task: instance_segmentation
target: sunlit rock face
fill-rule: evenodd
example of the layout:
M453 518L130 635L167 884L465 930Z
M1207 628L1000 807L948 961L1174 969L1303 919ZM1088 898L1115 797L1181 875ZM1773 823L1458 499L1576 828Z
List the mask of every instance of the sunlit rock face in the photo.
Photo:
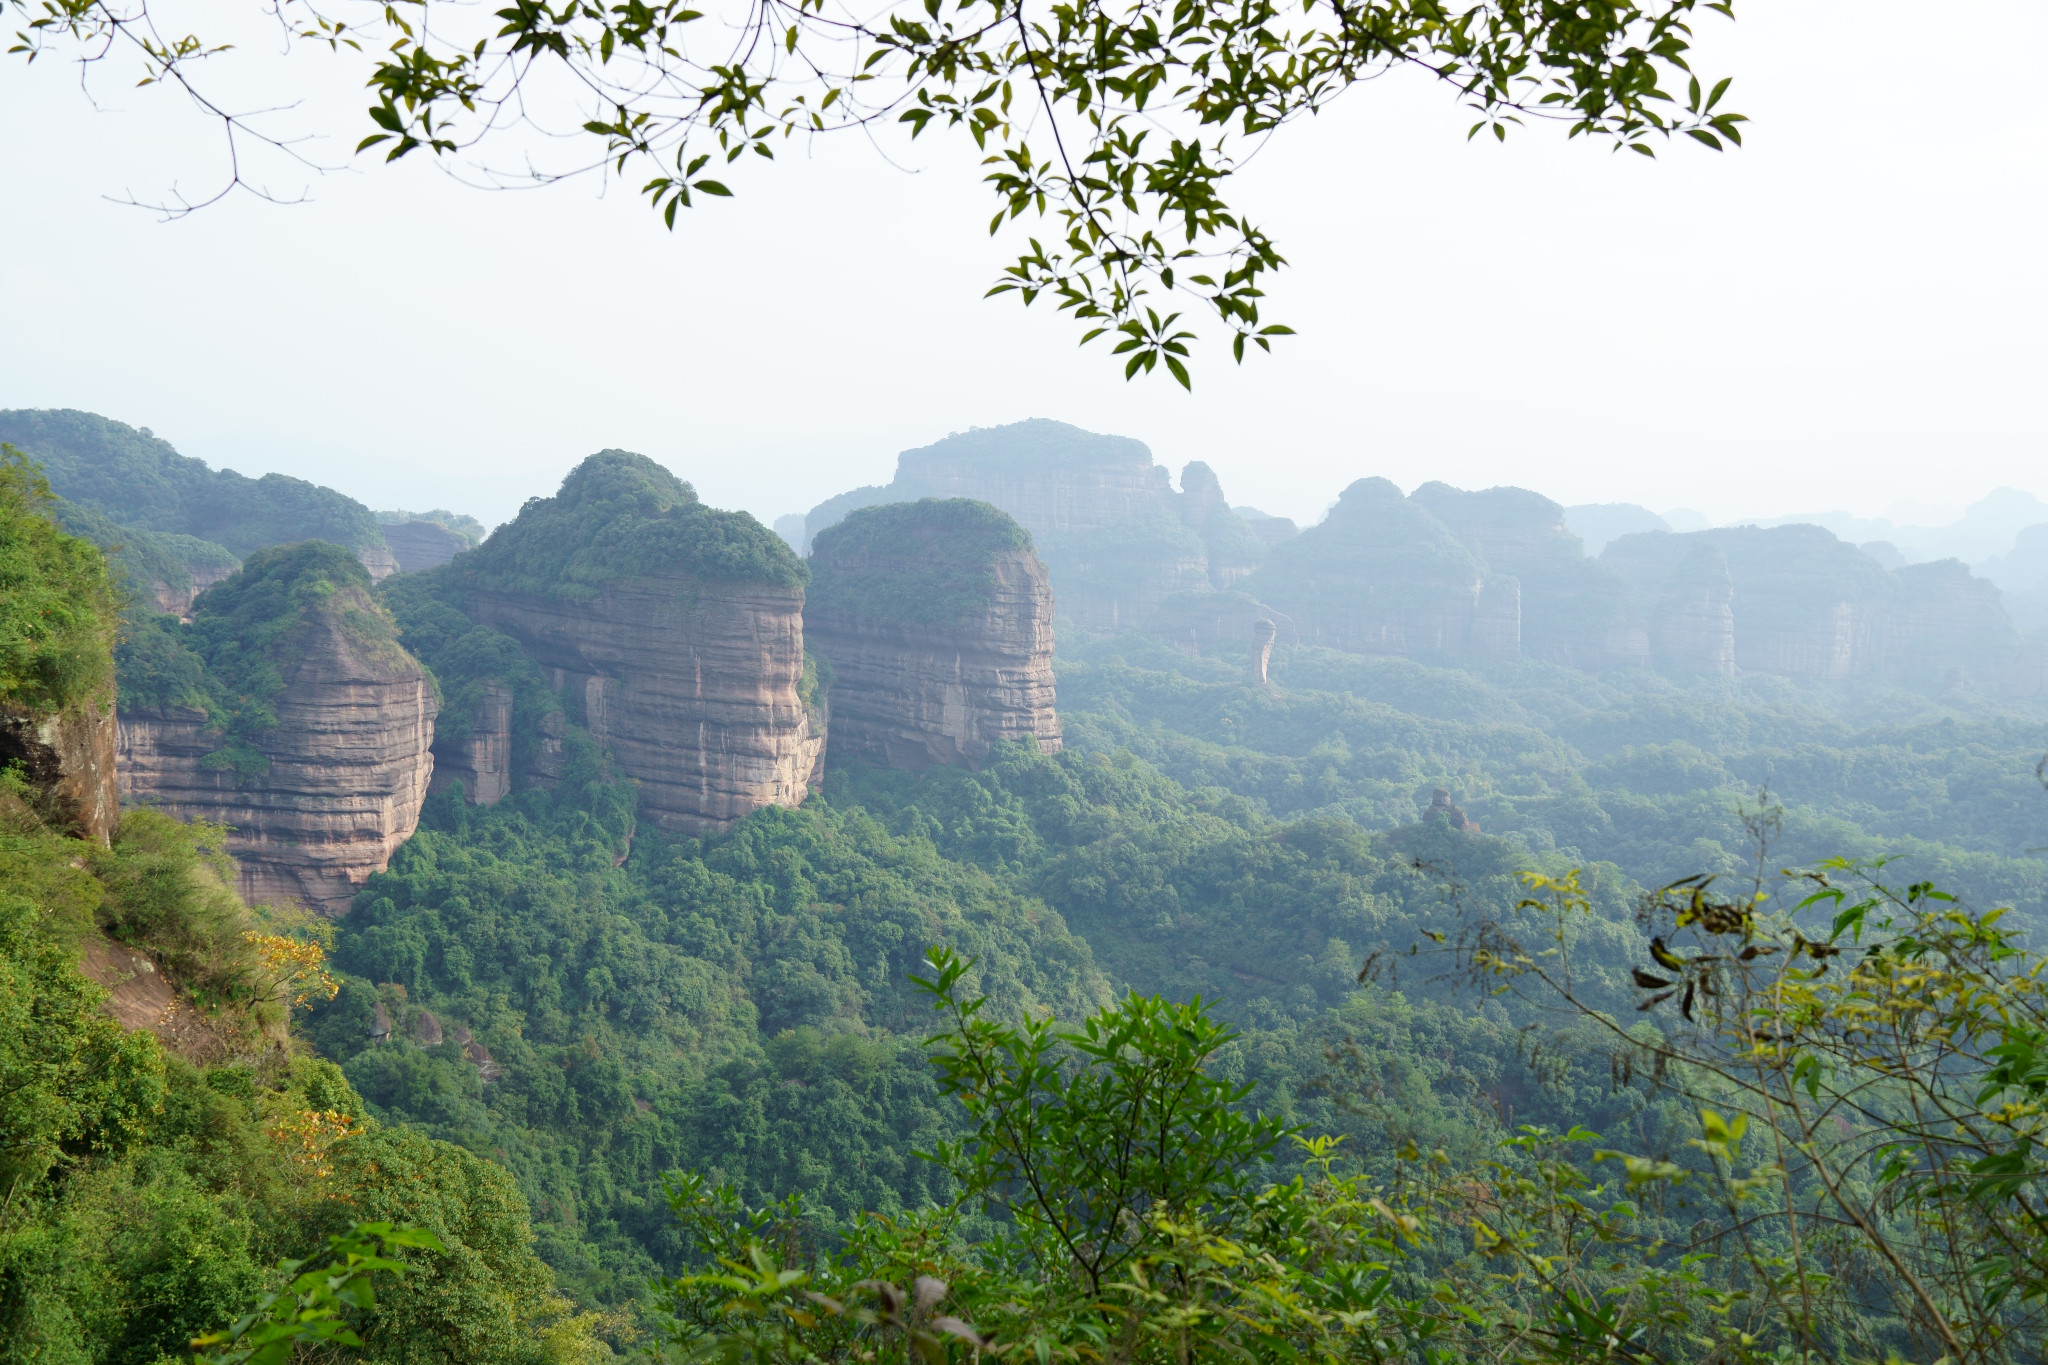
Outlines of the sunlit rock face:
M118 755L121 796L127 803L161 805L180 816L230 825L227 846L239 869L241 894L252 901L293 900L328 915L344 914L358 889L414 831L433 770L431 747L439 702L423 669L383 629L367 594L346 585L312 611L291 642L281 690L272 702L277 724L249 737L239 762L205 710L184 706L122 706L119 713Z
M1243 582L1246 591L1290 616L1303 642L1361 653L1431 654L1488 659L1511 659L1519 654L1522 612L1520 584L1510 575L1496 574L1439 519L1384 478L1371 478L1352 483L1322 523L1272 547L1260 568Z
M996 741L1030 740L1046 753L1061 746L1052 675L1053 601L1048 575L1032 549L1031 537L1014 519L986 503L964 499L930 499L859 509L817 537L811 555L812 580L803 618L808 644L830 677L831 757L916 772L935 766L978 766Z
M799 805L822 775L826 719L815 687L807 684L803 645L804 567L784 541L750 516L704 507L689 486L643 456L609 450L589 458L567 477L557 498L532 500L516 520L450 566L471 619L510 635L572 705L572 711L640 787L640 812L663 828L692 833L720 830L765 805Z

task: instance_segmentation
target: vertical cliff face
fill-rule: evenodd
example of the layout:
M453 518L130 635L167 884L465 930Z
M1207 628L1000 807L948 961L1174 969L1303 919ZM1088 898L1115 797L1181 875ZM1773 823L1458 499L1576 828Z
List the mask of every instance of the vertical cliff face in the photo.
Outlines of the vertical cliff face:
M470 538L433 522L421 519L384 525L381 531L398 570L405 572L419 572L448 563L457 555L470 548Z
M1691 548L1674 566L1663 587L1655 616L1654 654L1657 668L1670 675L1733 675L1736 670L1733 587L1725 553L1717 545L1702 543Z
M811 556L812 580L804 615L805 635L831 672L831 756L916 772L935 766L978 766L995 741L1032 740L1046 753L1061 746L1052 672L1053 610L1049 577L1033 552L1030 537L1012 518L984 502L955 499L892 504L857 511L818 537Z
M557 498L530 501L517 520L443 570L474 621L508 635L543 670L582 723L611 750L620 768L641 785L641 812L664 828L693 833L722 829L756 808L801 803L819 773L825 739L822 712L806 694L802 633L805 569L782 539L747 515L705 508L689 486L643 456L610 450L589 458L567 477ZM535 777L547 781L547 757L535 759Z
M1383 478L1361 480L1347 488L1324 522L1274 546L1259 570L1244 583L1247 591L1289 614L1306 642L1363 653L1440 654L1481 658L1513 658L1518 653L1520 632L1519 586L1506 576L1495 575L1432 514Z
M41 803L54 824L70 824L79 835L104 843L111 837L118 815L113 751L114 665L112 654L122 604L104 554L89 539L66 533L56 517L61 508L40 471L15 452L0 450L0 770L11 769Z
M901 455L892 484L855 489L817 506L804 521L811 546L827 527L859 507L930 498L967 498L987 502L1012 516L1028 530L1051 578L1059 618L1088 634L1152 628L1161 602L1178 593L1230 587L1246 576L1264 555L1267 540L1229 510L1213 472L1198 461L1187 466L1179 494L1144 444L1126 438L1093 434L1058 422L1036 419L1003 427L974 430ZM1272 518L1271 535L1292 530L1292 524Z
M119 797L117 782L115 707L110 693L88 696L55 711L41 711L0 703L0 768L16 766L29 785L48 794L58 820L72 825L81 837L107 844L118 823Z
M437 791L459 781L470 799L479 806L493 804L511 792L513 776L513 690L496 678L483 683L482 697L473 704L467 728L459 735L437 736L432 747L434 762L431 790Z
M1771 528L1741 527L1683 534L1653 532L1621 536L1603 551L1602 561L1630 583L1639 605L1657 621L1658 668L1675 673L1763 672L1792 677L1836 680L1877 673L1918 688L1940 689L1968 682L1999 690L2034 691L2032 665L1995 586L1953 560L1888 569L1871 555L1816 525L1789 525Z
M382 869L415 828L434 765L430 750L439 703L432 681L397 641L389 619L370 598L368 574L340 547L311 542L256 552L241 573L200 598L193 624L160 648L187 650L205 665L196 686L167 668L129 689L119 708L118 747L122 799L229 826L228 847L240 870L240 892L250 900L292 899L328 915L343 914L367 876Z
M1648 629L1633 607L1627 583L1616 573L1586 558L1580 541L1566 528L1564 507L1530 490L1502 486L1470 493L1436 481L1419 487L1410 498L1431 512L1496 575L1510 575L1518 581L1520 606L1519 648L1522 655L1595 672L1648 664L1651 652Z

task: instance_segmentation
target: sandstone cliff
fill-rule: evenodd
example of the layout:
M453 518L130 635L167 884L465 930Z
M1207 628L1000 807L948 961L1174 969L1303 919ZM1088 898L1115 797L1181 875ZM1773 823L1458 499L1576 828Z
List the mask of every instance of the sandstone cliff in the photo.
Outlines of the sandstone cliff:
M1228 508L1212 470L1198 461L1185 467L1182 492L1174 492L1168 472L1141 442L1083 431L1063 423L1035 419L1002 427L973 430L900 455L893 482L845 492L813 509L804 523L811 546L826 528L859 507L929 498L969 498L991 503L1027 528L1051 579L1058 618L1089 634L1153 628L1160 603L1177 593L1232 586L1262 559L1268 541ZM1291 524L1274 518L1270 535L1291 529Z
M40 471L13 451L0 451L0 771L8 770L47 821L104 844L111 837L118 815L112 746L115 679L112 656L122 603L105 557L89 540L67 533L56 518L61 508Z
M199 687L132 687L119 706L119 776L123 799L230 826L228 849L239 866L241 895L252 901L291 899L332 916L346 912L356 890L412 834L429 784L438 697L425 671L397 642L390 621L370 597L368 574L340 547L311 542L256 552L243 571L200 599L193 624L160 648L189 650L205 666ZM185 676L161 669L155 679Z
M419 572L445 564L472 547L468 537L430 521L412 520L382 526L383 536L398 570L405 572Z
M1434 481L1418 488L1409 498L1433 514L1496 575L1511 575L1518 581L1520 602L1519 648L1522 656L1572 666L1590 672L1649 664L1651 650L1647 625L1632 605L1628 584L1619 574L1585 557L1580 540L1566 528L1564 507L1525 488L1499 487L1469 493Z
M1817 525L1793 524L1771 528L1739 527L1681 534L1653 532L1621 536L1603 551L1602 561L1629 582L1640 608L1658 621L1658 667L1673 672L1759 672L1791 677L1840 680L1874 673L1917 688L1942 689L1968 683L2002 691L2036 691L2031 664L1995 586L1953 560L1888 569L1870 554Z
M1060 747L1052 671L1053 603L1048 577L1033 551L1030 536L1013 519L986 503L966 499L926 500L859 509L817 537L811 558L812 580L804 611L805 637L830 669L832 757L917 772L933 766L978 766L994 742L1029 739L1047 753Z
M115 710L110 688L102 695L88 696L58 710L44 711L0 703L0 768L18 765L21 776L33 787L47 794L58 822L72 824L80 835L107 844L118 823L118 807Z
M823 713L805 685L802 627L805 569L783 541L748 515L702 506L691 488L645 457L609 450L589 458L567 477L557 497L530 501L518 519L443 570L473 621L511 636L571 706L571 714L611 750L621 770L640 784L642 813L663 827L693 833L721 829L766 804L796 806L820 777L824 745ZM536 758L536 775L545 780L545 754Z
M1440 654L1485 659L1513 659L1519 651L1521 608L1519 583L1510 575L1495 574L1437 518L1385 479L1371 478L1351 484L1322 523L1273 546L1262 566L1243 583L1246 591L1288 614L1304 642L1361 653Z

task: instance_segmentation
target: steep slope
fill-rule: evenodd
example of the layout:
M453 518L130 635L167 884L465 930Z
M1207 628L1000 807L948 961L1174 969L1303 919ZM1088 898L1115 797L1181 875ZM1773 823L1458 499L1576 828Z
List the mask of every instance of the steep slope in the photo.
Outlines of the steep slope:
M831 670L831 756L917 772L935 765L979 766L993 743L1027 738L1049 753L1059 748L1052 670L1053 604L1049 580L1023 527L991 505L967 499L929 499L857 510L819 536L810 559L812 578L803 616L807 645L817 650Z
M764 805L798 806L821 771L825 733L813 679L807 679L802 644L804 566L781 539L749 515L706 508L688 485L642 455L610 450L589 457L566 478L556 498L531 500L515 521L440 571L472 621L510 636L571 703L573 717L612 750L625 773L641 785L642 811L664 828L695 833L724 827Z
M1290 615L1304 642L1360 653L1443 654L1484 659L1511 659L1519 654L1521 630L1520 589L1514 578L1495 574L1436 517L1384 478L1371 478L1352 483L1322 523L1274 546L1259 570L1246 579L1244 589Z
M53 518L57 504L39 470L15 452L0 452L0 780L44 808L46 817L104 845L118 824L114 747L114 677L109 654L117 626L118 603L103 555L90 542L64 533Z
M230 470L212 471L204 461L184 456L149 431L76 410L0 410L0 440L16 445L42 463L56 492L66 500L96 510L122 526L192 537L217 544L241 559L260 547L316 539L350 547L376 580L397 568L371 510L333 490L274 472L254 480Z
M372 601L367 573L345 550L318 541L257 551L239 574L202 595L190 627L162 617L145 623L122 648L125 688L118 719L122 798L232 827L227 848L239 864L241 892L251 900L293 899L329 915L344 914L361 882L384 866L415 827L433 765L429 751L439 704L432 679L398 643L389 616Z
M1519 581L1521 609L1520 648L1523 657L1568 665L1592 672L1648 664L1650 653L1648 633L1631 603L1628 584L1615 572L1586 557L1579 539L1566 528L1565 509L1551 500L1526 489L1503 487L1467 492L1438 481L1419 486L1410 498L1437 517L1496 575L1512 575Z

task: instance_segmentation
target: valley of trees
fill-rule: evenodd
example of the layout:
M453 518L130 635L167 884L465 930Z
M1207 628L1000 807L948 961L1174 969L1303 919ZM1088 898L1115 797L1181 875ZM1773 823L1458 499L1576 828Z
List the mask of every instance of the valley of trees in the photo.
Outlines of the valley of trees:
M1280 643L1261 686L1237 635L1194 651L1155 629L1061 630L1055 660L1063 747L1003 743L978 767L896 771L828 761L815 794L700 835L655 823L601 732L604 700L465 608L473 580L570 597L670 560L664 537L785 592L808 571L750 517L707 510L613 460L606 504L559 502L475 560L381 579L336 545L240 545L241 570L182 623L135 589L150 549L95 550L89 487L62 503L14 456L0 485L0 683L12 717L37 724L106 691L204 711L227 748L258 735L309 601L360 595L371 653L397 640L433 679L442 744L470 743L495 694L508 698L510 791L487 805L456 783L427 796L416 828L335 922L236 897L221 830L131 808L104 845L80 833L21 763L0 780L0 1336L10 1359L155 1365L170 1361L590 1362L636 1353L717 1362L996 1361L2028 1362L2042 1359L2048 1279L2040 1143L2048 1080L2040 956L2043 700L1874 673L1843 679L1664 672ZM831 676L807 661L801 705L826 713ZM1256 561L1235 520L1196 541ZM192 536L147 507L116 524Z

